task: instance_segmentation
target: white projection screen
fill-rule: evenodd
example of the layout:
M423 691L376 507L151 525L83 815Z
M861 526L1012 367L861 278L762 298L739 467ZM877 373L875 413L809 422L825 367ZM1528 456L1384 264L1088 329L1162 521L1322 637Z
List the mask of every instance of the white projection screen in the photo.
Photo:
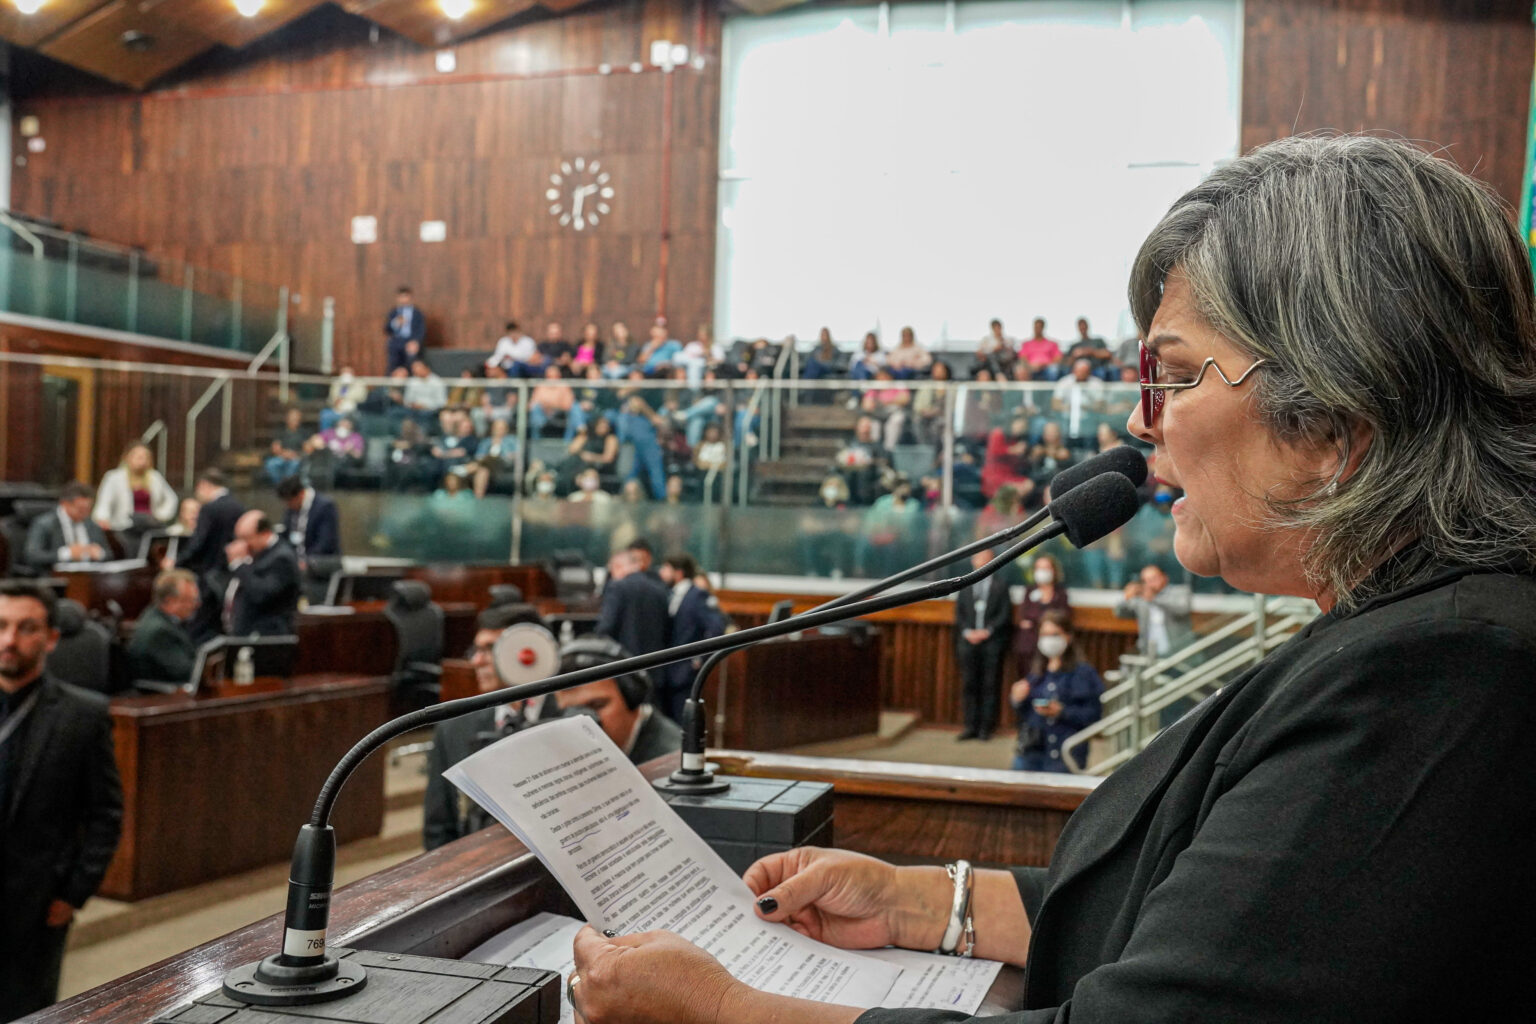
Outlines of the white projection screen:
M979 338L996 315L1014 336L1025 335L1033 316L1046 316L1051 337L1066 338L1079 314L1089 316L1096 332L1116 339L1134 333L1124 299L1126 276L1138 244L1173 199L1238 150L1241 58L1241 0L987 0L978 2L800 9L769 17L731 16L724 35L716 322L721 338L796 335L803 340L825 325L845 347L873 328L892 346L900 326L911 325L923 343L942 347Z

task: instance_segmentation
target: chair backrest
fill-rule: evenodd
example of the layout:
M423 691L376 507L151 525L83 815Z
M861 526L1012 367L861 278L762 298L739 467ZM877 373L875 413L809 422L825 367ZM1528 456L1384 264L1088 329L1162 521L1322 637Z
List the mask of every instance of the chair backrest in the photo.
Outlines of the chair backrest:
M403 579L400 575L384 574L365 574L338 572L331 578L325 603L329 605L347 604L353 601L380 600L389 600L393 585Z
M66 599L59 602L57 612L60 639L54 651L48 655L46 667L50 674L68 683L103 693L113 693L117 688L112 668L113 637L107 627L90 619L83 606L72 600Z
M3 540L5 548L4 560L0 564L0 575L33 576L37 573L26 564L24 556L27 536L27 525L13 514L0 520L0 536Z
M434 664L440 663L444 656L444 615L441 607L432 602L430 590L426 584L417 580L399 580L394 583L385 610L385 616L396 629L397 647L396 672L415 662Z
M489 607L500 607L511 604L524 603L524 594L522 588L515 584L505 583L492 585L488 587Z
M597 589L594 568L583 551L576 549L557 549L551 553L545 564L546 570L555 583L557 599L569 604L579 602L594 596Z

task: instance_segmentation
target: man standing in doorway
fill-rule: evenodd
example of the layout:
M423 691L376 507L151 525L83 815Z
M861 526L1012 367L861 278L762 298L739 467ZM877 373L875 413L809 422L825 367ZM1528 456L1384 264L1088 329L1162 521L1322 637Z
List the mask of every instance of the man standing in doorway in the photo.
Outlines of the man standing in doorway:
M56 600L50 588L32 581L0 580L0 908L0 1020L14 1020L55 1002L67 933L75 912L96 892L118 844L123 813L122 791L115 759L107 700L102 696L60 682L45 674L46 659L57 643Z

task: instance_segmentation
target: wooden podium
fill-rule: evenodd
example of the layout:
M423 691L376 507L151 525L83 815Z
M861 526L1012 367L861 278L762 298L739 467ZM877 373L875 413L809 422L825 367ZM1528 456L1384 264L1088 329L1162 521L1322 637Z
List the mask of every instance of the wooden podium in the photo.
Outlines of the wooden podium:
M1042 774L714 751L709 755L731 774L814 779L833 783L835 791L834 825L838 846L906 862L937 861L966 857L980 864L1042 864L1048 859L1064 823L1098 780ZM503 929L543 910L577 916L574 905L531 853L498 825L337 890L332 906L329 937L334 944L386 953L458 958ZM218 987L228 969L267 955L278 948L283 908L274 905L274 916L24 1018L30 1024L144 1024ZM645 775L653 778L674 769L672 757L645 764Z

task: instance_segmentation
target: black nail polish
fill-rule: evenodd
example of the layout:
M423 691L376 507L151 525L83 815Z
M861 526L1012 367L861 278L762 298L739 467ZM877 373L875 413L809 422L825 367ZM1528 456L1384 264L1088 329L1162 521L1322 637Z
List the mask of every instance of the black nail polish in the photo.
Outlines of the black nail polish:
M765 914L771 914L777 911L778 907L778 903L776 899L770 896L764 896L757 901L758 908Z
M602 932L604 936L609 939L616 938L618 933L614 930L610 929L606 929Z

